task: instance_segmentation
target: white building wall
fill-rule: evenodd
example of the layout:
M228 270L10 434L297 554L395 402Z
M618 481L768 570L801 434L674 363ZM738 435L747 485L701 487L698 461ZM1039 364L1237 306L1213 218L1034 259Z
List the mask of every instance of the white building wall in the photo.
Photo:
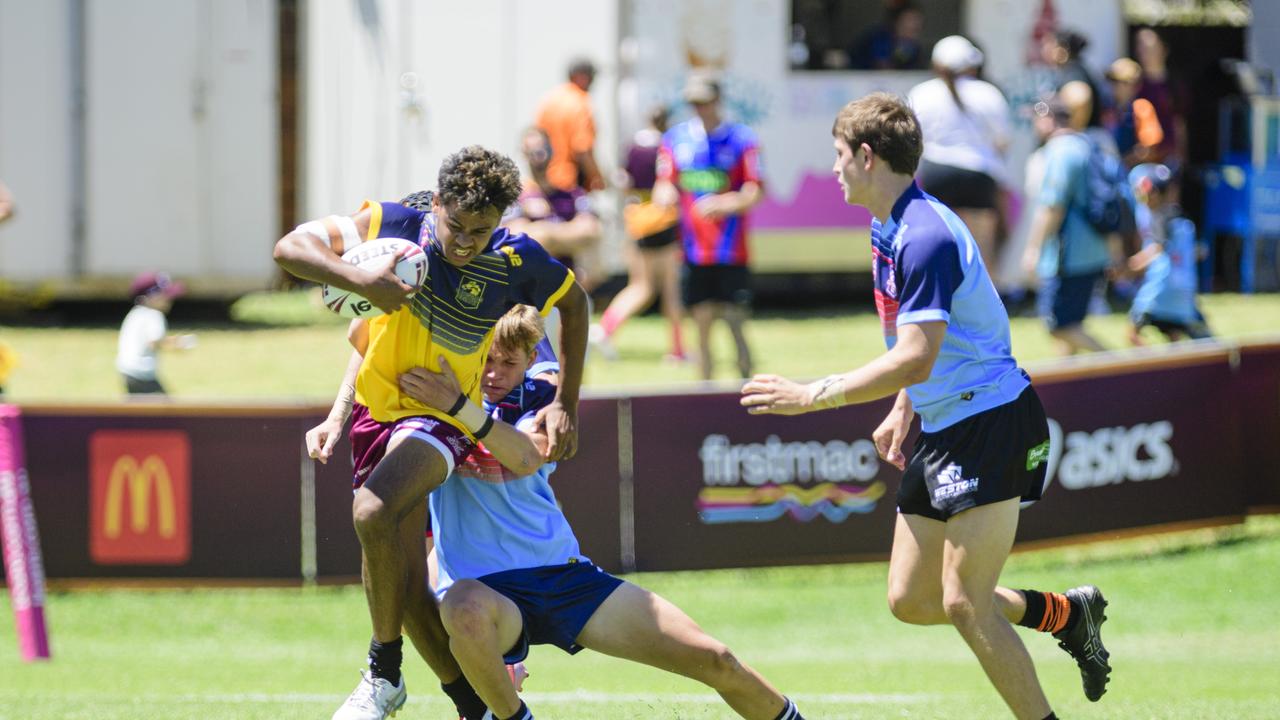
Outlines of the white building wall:
M74 185L71 177L70 108L69 1L28 2L24 0L0 0L0 178L14 194L16 213L11 220L0 225L0 282L24 284L62 276L70 271L72 214L67 210Z
M186 280L195 294L225 296L268 285L275 272L269 250L279 234L276 9L275 0L100 0L35 2L0 0L0 178L13 188L18 217L0 228L0 273L17 286L44 286L62 296L118 296L136 272L163 268ZM84 120L82 136L73 120L79 100L75 79L82 71ZM76 245L73 201L84 203L83 245ZM84 8L78 26L74 8Z
M597 122L597 157L607 166L614 164L616 140L611 121L615 75L617 3L588 0L476 0L465 3L412 0L361 0L349 2L311 2L305 10L305 117L302 219L355 209L364 198L394 199L417 190L434 188L438 166L445 156L468 144L480 144L517 156L520 130L533 122L538 102L549 89L564 81L568 61L581 54L593 59L601 69L592 90Z

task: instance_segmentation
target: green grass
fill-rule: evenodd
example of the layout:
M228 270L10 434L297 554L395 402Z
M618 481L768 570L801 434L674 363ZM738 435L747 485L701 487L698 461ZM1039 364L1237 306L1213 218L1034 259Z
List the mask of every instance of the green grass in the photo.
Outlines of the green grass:
M174 324L172 331L198 333L200 346L189 352L165 352L161 364L161 375L175 398L191 400L250 400L259 402L286 399L329 402L349 352L344 335L344 322L319 305L313 292L255 294L242 300L233 308L236 322L213 325ZM0 338L18 353L21 364L5 386L12 400L109 401L122 397L121 383L114 370L116 328L43 328L0 324ZM853 367L884 351L878 320L871 308L759 314L747 328L759 370L800 378L810 378ZM615 336L621 359L612 363L593 358L588 362L585 381L588 388L649 387L694 382L697 374L692 365L668 366L660 361L668 348L668 334L662 318L652 316L633 319ZM1218 295L1203 296L1202 303L1211 325L1220 337L1239 337L1254 333L1280 330L1280 295ZM1044 326L1035 318L1017 317L1012 320L1013 351L1024 365L1053 356ZM1118 348L1125 346L1127 321L1122 313L1089 319L1088 326L1107 347ZM713 338L719 378L731 380L733 353L727 331L721 325ZM693 326L685 322L686 343L693 343Z
M27 665L18 661L11 623L0 623L0 720L150 718L326 718L355 684L369 632L363 596L356 586L295 589L55 592L47 599L54 660ZM1088 580L1102 586L1110 601L1105 636L1115 670L1109 693L1096 705L1083 699L1075 665L1045 636L1021 630L1055 710L1064 718L1273 718L1280 714L1280 624L1274 600L1280 593L1280 518L1255 518L1243 526L1014 555L1001 579L1009 586L1060 589ZM884 563L634 575L629 579L670 598L799 703L809 718L1007 718L1007 712L958 635L948 627L918 628L896 623L884 604ZM728 718L734 716L699 684L589 652L570 658L554 648L536 647L531 657L527 699L540 717L601 720L632 718ZM422 662L407 649L405 670L412 697L401 718L447 717L449 708Z

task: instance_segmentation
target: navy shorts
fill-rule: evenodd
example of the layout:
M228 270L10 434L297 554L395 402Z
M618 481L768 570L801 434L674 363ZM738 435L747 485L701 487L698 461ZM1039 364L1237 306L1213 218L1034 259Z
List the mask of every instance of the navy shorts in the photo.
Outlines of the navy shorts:
M1049 452L1049 432L1046 416L1034 387L1028 386L1016 400L977 414L938 431L920 433L897 494L899 513L919 515L944 522L964 510L1017 497L1025 503L1038 501L1044 490Z
M1086 317L1091 298L1102 276L1101 272L1079 275L1044 278L1037 298L1038 312L1050 330L1062 329L1080 325Z
M575 640L595 612L623 581L605 572L589 562L574 563L498 572L476 579L515 603L523 618L522 636L505 655L505 663L512 664L524 660L532 644L552 644L573 655L582 649Z

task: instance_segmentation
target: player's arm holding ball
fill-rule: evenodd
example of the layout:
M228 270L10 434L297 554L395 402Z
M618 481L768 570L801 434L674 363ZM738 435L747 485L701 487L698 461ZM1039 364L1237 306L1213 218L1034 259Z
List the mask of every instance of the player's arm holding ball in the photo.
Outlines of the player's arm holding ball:
M395 312L415 290L399 278L394 271L398 258L391 255L371 268L365 269L343 261L342 254L361 242L370 227L372 209L366 208L351 216L332 215L300 225L277 242L273 254L275 261L288 272L300 278L332 286L358 294L384 312Z

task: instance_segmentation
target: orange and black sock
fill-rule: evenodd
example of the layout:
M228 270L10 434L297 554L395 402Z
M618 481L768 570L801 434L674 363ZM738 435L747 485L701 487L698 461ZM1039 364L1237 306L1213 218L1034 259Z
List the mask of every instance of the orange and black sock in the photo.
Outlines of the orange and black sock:
M1063 594L1051 592L1046 593L1028 589L1020 590L1026 602L1026 611L1022 619L1016 624L1042 632L1056 634L1072 628L1077 619L1077 615L1070 600Z

